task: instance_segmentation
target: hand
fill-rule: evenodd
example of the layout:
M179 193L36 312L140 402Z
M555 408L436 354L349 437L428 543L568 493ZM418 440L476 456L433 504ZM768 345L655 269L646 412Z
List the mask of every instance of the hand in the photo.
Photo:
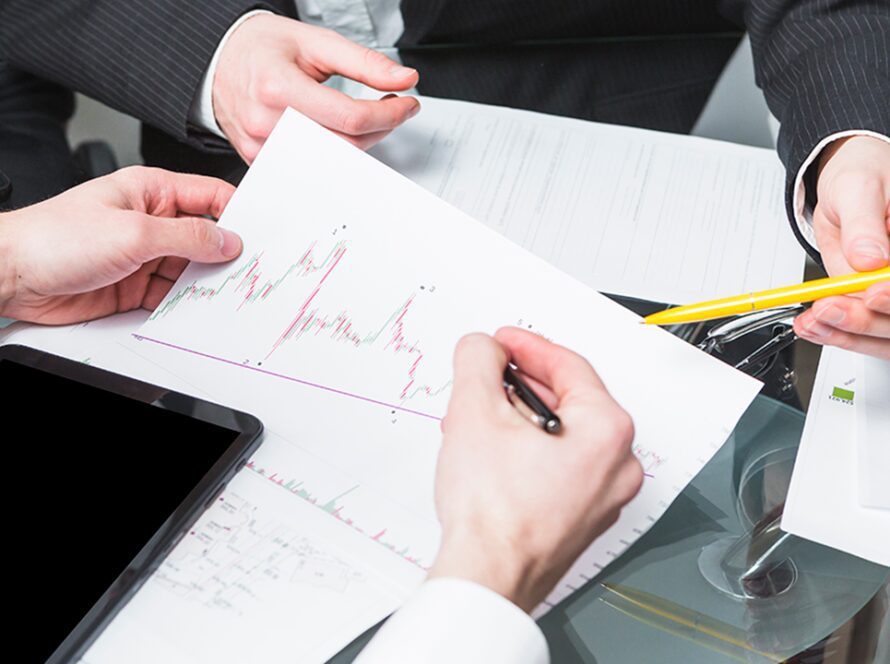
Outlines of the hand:
M514 328L504 328L493 338L479 334L463 338L455 353L452 398L442 427L444 436L437 467L436 504L443 531L442 546L429 576L463 577L493 589L528 612L539 604L592 540L616 522L621 508L639 491L643 478L642 468L632 452L633 426L629 415L612 399L590 365L581 357L534 334ZM559 415L564 427L559 435L546 434L508 403L501 377L509 359L529 375L529 382Z
M335 74L356 80L378 90L395 91L407 90L416 85L418 78L416 70L401 66L380 53L354 43L333 31L277 16L264 14L249 18L233 32L222 51L212 88L214 112L218 123L228 139L247 163L252 162L286 107L290 106L363 149L369 148L420 110L419 102L414 98L388 95L379 100L357 100L321 84Z
M874 270L887 266L890 257L890 144L875 138L859 136L835 141L822 157L818 182L818 203L814 212L814 231L827 271L832 276ZM836 296L817 301L812 308L797 318L793 327L798 335L814 343L836 346L890 360L890 281L873 286L858 296Z
M141 307L153 310L162 300L190 260L212 263L231 260L241 252L241 238L196 215L219 217L235 189L221 180L136 167L85 183L45 202L0 215L0 316L47 324L64 324L89 320Z

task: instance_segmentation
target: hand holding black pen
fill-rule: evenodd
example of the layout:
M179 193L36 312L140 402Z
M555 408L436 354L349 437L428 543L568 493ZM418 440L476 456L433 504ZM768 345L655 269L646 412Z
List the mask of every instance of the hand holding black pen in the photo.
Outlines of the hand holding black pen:
M442 545L429 576L467 579L495 591L528 612L542 601L592 539L614 524L622 507L637 493L644 479L642 469L631 448L634 434L631 418L611 396L590 364L581 356L538 335L515 328L502 328L493 337L476 333L461 340L455 353L453 385L448 410L442 424L443 435L436 473L436 508L442 527ZM519 409L533 410L520 399L515 372L505 372L511 362L522 369L522 385L530 386L550 415L532 427ZM546 421L561 422L558 438L547 432ZM512 406L503 388L507 380L517 406Z
M528 416L531 421L542 428L545 432L553 434L559 433L562 427L560 419L532 389L521 379L514 368L508 364L504 371L504 387L511 402L519 410Z

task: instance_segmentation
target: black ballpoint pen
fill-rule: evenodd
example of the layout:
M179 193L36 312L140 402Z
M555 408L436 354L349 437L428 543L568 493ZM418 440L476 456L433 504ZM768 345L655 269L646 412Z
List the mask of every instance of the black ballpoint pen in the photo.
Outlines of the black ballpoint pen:
M559 418L543 401L518 375L509 364L504 370L503 383L509 397L516 396L531 411L529 415L533 422L548 433L555 434L561 430L561 422ZM515 406L518 404L511 400Z

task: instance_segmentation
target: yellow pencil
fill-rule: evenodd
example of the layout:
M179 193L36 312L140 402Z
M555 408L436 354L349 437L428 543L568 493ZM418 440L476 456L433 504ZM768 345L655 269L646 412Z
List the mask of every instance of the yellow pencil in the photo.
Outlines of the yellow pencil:
M647 324L664 325L697 322L781 306L809 302L826 297L864 291L873 284L890 280L890 266L876 271L857 273L839 277L821 279L805 282L801 284L668 309L645 317L642 321Z

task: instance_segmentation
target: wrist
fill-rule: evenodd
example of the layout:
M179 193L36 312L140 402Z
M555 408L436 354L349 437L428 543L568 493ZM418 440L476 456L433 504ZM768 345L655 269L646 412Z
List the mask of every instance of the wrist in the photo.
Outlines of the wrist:
M540 573L541 566L517 544L506 542L492 542L490 536L480 537L467 533L453 534L449 533L444 536L440 549L428 578L457 578L473 582L489 589L507 599L528 614L546 597L552 585L549 581L549 575Z
M15 297L16 287L16 277L15 254L14 250L15 244L12 238L12 227L14 212L0 213L0 316L4 316Z
M835 140L828 144L821 152L817 164L817 179L833 156L846 144L850 141L858 138L861 139L861 136L846 136Z
M227 138L216 116L216 81L221 57L232 35L248 20L254 16L272 13L261 9L247 12L237 19L229 28L220 41L205 72L194 100L190 114L192 123L204 130L215 134L223 138Z

